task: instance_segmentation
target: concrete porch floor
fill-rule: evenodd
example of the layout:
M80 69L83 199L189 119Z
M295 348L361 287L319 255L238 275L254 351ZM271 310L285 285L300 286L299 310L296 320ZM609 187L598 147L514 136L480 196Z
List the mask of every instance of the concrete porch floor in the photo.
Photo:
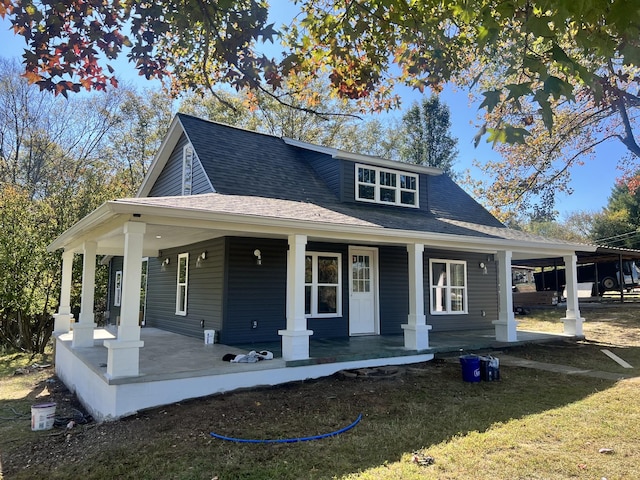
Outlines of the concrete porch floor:
M403 335L353 337L346 339L310 340L310 360L286 361L281 358L281 346L279 342L267 342L234 346L221 344L205 345L203 340L148 327L141 329L141 338L144 342L144 347L140 349L140 377L106 379L107 350L103 345L104 340L115 338L115 329L96 329L94 333L94 347L72 349L75 356L111 385L139 383L257 371L302 366L389 358L408 357L418 354L467 353L488 349L496 349L530 343L538 343L573 338L566 335L524 331L518 331L518 342L496 342L494 329L453 332L430 332L430 349L418 352L405 349ZM238 354L247 353L252 350L268 350L274 354L274 359L250 363L232 363L221 360L225 354ZM72 333L62 335L58 339L71 348Z
M139 352L139 376L106 378L108 349L104 347L104 340L115 338L115 330L95 329L93 347L72 348L73 333L60 334L56 340L56 373L97 421L107 421L127 416L144 409L243 388L252 388L328 376L345 369L411 364L432 360L437 353L457 355L461 349L466 352L480 351L531 342L544 342L568 337L561 335L540 334L532 332L518 332L520 341L506 344L495 341L493 330L430 333L431 349L419 352L404 349L402 335L361 337L333 340L310 340L310 359L292 362L283 361L279 342L237 346L218 344L206 345L202 339L185 336L147 327L141 330L141 340L145 343ZM222 361L225 355L246 353L252 350L270 350L274 355L274 359L250 363L233 363Z

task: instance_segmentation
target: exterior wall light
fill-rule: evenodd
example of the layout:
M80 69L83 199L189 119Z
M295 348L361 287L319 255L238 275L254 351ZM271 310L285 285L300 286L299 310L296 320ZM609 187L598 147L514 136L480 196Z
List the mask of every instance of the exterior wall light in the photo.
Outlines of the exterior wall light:
M256 258L256 264L258 265L262 265L262 261L261 252L258 248L254 251L254 255Z
M196 262L196 268L200 268L201 266L202 261L204 261L207 257L207 251L204 251L197 257Z
M482 269L483 273L483 275L487 275L488 273L487 265L483 262L480 262L479 264L479 268Z

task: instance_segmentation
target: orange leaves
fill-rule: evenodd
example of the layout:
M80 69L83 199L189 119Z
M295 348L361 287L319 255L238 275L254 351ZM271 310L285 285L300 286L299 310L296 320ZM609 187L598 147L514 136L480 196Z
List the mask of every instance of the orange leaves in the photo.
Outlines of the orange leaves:
M14 8L12 0L0 0L0 16L4 19L7 14L12 14Z

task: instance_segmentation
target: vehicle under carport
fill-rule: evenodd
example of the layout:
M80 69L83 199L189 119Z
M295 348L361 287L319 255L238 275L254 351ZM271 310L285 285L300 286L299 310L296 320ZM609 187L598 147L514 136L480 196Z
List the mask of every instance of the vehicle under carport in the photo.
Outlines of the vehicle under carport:
M640 261L640 250L603 246L598 246L595 252L581 251L576 251L578 280L581 298L600 299L606 293L618 293L621 301L625 301L625 295L640 286L640 270L637 265ZM541 304L553 304L562 298L565 285L564 263L562 258L546 258L543 259L518 260L518 264L513 267L522 277L522 271L528 269L535 281L535 289L531 283L527 286L514 282L514 307ZM620 271L622 271L624 281L620 281ZM526 295L517 295L525 292L531 292Z

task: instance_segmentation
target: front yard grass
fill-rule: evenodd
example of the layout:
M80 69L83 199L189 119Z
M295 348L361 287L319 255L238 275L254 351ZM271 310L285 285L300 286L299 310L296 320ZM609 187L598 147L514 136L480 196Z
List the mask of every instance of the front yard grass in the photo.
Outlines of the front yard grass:
M585 339L577 342L573 341L560 344L556 343L545 345L528 346L510 349L508 354L542 362L565 364L582 369L595 370L631 375L636 375L640 366L640 305L636 304L629 305L595 306L581 306L581 316L585 318L583 327ZM562 318L565 310L558 308L533 309L527 316L517 316L519 330L528 330L561 333L563 329ZM610 351L634 367L633 369L624 368L602 352L603 348Z
M502 366L500 382L463 383L458 362L430 362L404 369L403 374L380 379L346 378L341 376L208 397L150 410L116 422L78 426L70 430L31 432L29 418L0 419L0 470L7 479L128 478L143 479L389 479L635 479L640 478L640 454L637 449L640 426L640 380L636 378L619 382ZM585 330L588 342L632 350L640 347L624 331L635 332L634 316L603 309L593 313L582 312L596 330ZM9 368L0 381L0 410L6 413L9 406L24 414L44 390L48 374L38 371L25 376L12 376ZM210 432L241 438L283 438L315 435L336 430L353 422L361 412L364 419L353 429L336 437L305 443L251 444L232 443L212 438ZM589 345L565 343L554 346L527 347L526 354L537 360L547 358L562 364L574 364ZM548 322L532 315L531 322Z

